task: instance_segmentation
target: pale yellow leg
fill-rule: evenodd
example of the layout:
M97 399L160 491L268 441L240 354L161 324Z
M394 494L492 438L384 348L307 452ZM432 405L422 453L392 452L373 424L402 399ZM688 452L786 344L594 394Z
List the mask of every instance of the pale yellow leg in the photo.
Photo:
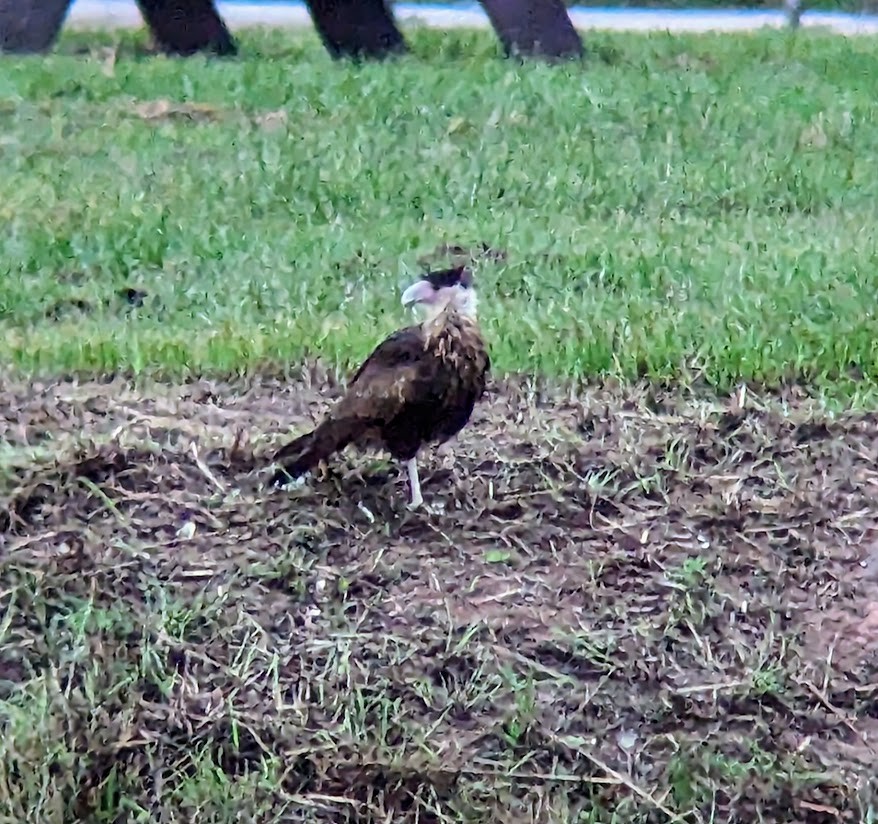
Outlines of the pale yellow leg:
M406 467L410 485L411 499L409 505L409 509L417 509L423 504L423 500L421 492L416 458L413 458L406 462Z

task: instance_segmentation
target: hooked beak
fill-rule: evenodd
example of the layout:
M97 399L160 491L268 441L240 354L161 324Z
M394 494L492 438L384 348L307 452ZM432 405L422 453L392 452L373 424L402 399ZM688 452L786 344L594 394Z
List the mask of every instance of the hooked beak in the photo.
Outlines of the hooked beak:
M403 306L407 307L414 304L431 302L435 295L435 291L431 283L425 280L415 282L403 292L401 299Z

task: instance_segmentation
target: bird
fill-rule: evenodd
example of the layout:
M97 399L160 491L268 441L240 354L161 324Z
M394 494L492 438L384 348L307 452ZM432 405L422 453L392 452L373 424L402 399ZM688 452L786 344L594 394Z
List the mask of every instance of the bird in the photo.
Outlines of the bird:
M343 396L316 427L277 450L272 462L280 466L270 481L274 486L298 478L350 444L360 448L383 448L406 468L410 491L409 510L416 510L424 504L418 469L418 454L426 444L442 445L460 432L468 422L476 404L483 397L491 367L490 357L477 320L477 297L470 268L464 265L424 273L401 294L402 305L413 309L419 322L401 328L384 339L354 372Z

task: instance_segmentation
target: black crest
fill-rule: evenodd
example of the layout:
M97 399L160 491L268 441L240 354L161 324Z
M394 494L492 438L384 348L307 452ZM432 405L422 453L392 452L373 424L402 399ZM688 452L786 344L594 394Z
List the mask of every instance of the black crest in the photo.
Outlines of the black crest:
M472 283L472 273L470 269L464 265L457 267L429 272L422 276L422 279L430 282L434 289L438 289L461 285L467 288L471 287Z

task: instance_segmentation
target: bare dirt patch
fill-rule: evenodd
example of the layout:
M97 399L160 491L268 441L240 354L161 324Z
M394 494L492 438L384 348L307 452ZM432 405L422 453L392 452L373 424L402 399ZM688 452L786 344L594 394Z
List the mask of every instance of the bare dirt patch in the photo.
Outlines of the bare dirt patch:
M862 818L875 804L874 766L878 749L878 419L870 414L827 419L794 399L706 402L641 390L592 389L578 396L516 384L496 386L449 454L425 458L424 496L439 512L407 513L404 483L395 466L349 453L298 489L275 491L260 488L263 456L322 412L336 388L308 376L296 382L130 387L125 382L7 386L0 396L0 436L0 721L4 726L0 803L14 815L37 809L45 820L204 820L315 821L485 821L702 820L830 821Z

